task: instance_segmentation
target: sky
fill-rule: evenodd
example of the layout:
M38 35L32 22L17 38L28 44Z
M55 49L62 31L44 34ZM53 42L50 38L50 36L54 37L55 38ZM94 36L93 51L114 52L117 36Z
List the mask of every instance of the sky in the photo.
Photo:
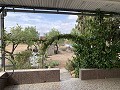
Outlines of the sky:
M9 12L5 18L5 27L8 32L10 31L10 28L16 26L17 24L22 26L23 28L29 26L35 26L37 31L39 32L41 36L45 35L43 34L48 32L53 28L55 28L63 34L64 32L64 34L66 33L70 33L73 27L74 29L77 17L76 15L65 15L61 14L63 15L57 14L44 14L38 13L40 14L32 13L21 13Z

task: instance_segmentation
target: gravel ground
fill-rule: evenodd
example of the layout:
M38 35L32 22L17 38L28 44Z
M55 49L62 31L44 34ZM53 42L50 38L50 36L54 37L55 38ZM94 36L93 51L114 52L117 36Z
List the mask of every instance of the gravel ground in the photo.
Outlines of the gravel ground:
M59 82L44 83L32 84L17 85L15 86L8 87L4 90L120 90L120 79L107 79L101 80L103 79L99 80L88 80L82 81L79 79L72 78L69 80L67 80Z
M61 69L61 81L59 82L55 82L43 83L31 84L17 85L11 86L6 88L5 90L120 90L120 78L118 79L119 78L109 79L105 79L89 80L81 80L78 78L71 78L70 74L64 69Z

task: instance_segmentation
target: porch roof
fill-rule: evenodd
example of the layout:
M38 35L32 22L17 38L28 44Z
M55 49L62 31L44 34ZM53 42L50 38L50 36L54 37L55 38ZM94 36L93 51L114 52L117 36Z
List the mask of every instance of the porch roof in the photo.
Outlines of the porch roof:
M6 7L14 9L17 8L32 9L34 9L35 12L35 9L44 10L56 10L57 12L62 11L62 12L66 11L65 12L69 11L76 12L88 12L92 13L96 12L96 9L100 9L100 11L110 14L111 13L116 14L120 14L120 0L0 0L0 7Z

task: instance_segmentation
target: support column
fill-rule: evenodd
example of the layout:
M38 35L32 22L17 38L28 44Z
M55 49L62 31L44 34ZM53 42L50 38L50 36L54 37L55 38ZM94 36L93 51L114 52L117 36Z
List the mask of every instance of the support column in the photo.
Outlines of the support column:
M0 15L0 35L1 41L0 39L1 49L1 58L2 56L1 61L1 67L3 67L4 72L5 70L5 52L4 39L4 13L3 11Z
M2 66L2 50L1 49L2 47L1 38L2 40L1 35L1 30L2 32L1 27L1 16L2 16L0 12L0 69Z

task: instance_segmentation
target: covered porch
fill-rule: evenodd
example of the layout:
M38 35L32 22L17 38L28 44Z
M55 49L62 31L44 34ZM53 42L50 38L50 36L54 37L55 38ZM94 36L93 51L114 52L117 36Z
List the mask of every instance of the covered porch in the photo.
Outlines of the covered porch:
M0 3L0 8L1 6L0 13L0 18L1 16L0 23L0 35L1 57L1 65L3 69L3 72L0 72L0 90L3 90L5 87L5 90L119 90L120 88L120 79L118 78L106 79L86 80L81 80L78 78L71 78L68 72L63 70L55 69L50 70L50 69L45 70L23 70L19 71L15 70L15 71L6 72L5 63L5 56L4 37L3 33L4 27L4 17L7 16L7 12L14 12L33 13L39 13L58 14L64 14L77 15L81 15L96 16L96 10L100 10L100 13L104 14L105 17L119 16L120 14L120 1L118 0L21 0L1 0ZM25 79L31 82L32 83L22 83L24 82L19 83L16 82L20 80L22 79L23 80ZM20 79L18 79L21 74L19 73L20 74L16 73L19 72L24 73L23 77ZM8 82L9 79L12 83L12 86L7 86ZM30 77L26 72L28 71L29 72L33 72L34 74L31 73ZM39 79L35 77L35 72L36 71L36 76L39 75L40 75ZM13 77L11 80L10 77ZM16 83L19 85L13 85L16 84ZM44 77L43 77L42 77L43 74ZM42 80L44 78L43 82ZM15 80L15 81L13 80L14 78ZM42 73L40 72L43 71ZM33 81L36 80L35 82ZM32 82L31 80L32 78ZM41 82L40 80L41 78Z

